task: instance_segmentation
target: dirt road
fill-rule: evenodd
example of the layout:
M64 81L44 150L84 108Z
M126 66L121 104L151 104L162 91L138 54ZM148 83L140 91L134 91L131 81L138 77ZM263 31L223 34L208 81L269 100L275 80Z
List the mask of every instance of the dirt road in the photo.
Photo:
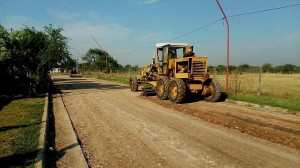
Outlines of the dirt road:
M78 137L81 141L82 149L91 167L300 167L300 116L277 112L270 108L254 107L246 105L225 102L219 103L207 103L202 101L177 105L164 101L159 100L155 97L140 97L140 92L131 92L126 86L112 82L83 78L71 79L66 76L55 77L55 85L61 90L64 103Z

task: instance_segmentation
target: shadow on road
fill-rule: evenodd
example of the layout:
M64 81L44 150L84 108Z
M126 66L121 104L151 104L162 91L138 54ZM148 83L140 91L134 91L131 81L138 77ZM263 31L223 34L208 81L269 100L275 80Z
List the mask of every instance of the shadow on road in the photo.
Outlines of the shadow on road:
M97 82L85 79L79 78L72 78L68 79L64 78L63 79L57 78L58 79L54 79L54 85L57 89L62 90L72 90L91 89L105 90L116 89L124 89L128 88L128 87L116 84L104 84Z
M192 103L200 101L205 101L203 96L200 94L193 94L189 95L186 99L187 100L184 100L183 104L188 103ZM222 92L220 98L216 101L219 102L223 102L227 99L228 95L224 92Z
M180 104L186 104L193 103L201 101L205 101L203 96L200 94L190 94L192 93L188 94L184 101ZM227 99L228 95L224 92L222 92L220 97L217 102L223 102ZM141 92L140 96L145 96L142 91L143 90L138 90L138 92ZM149 95L145 95L148 96L156 96L156 94L147 94Z
M57 163L66 153L66 151L73 148L78 146L80 144L76 143L72 144L65 147L59 150L57 149L56 140L55 142L56 134L55 117L53 107L53 98L61 93L57 88L53 87L52 86L51 91L49 94L49 105L50 109L49 110L47 134L46 136L47 142L46 158L46 162L44 166L47 167L51 168L59 166L57 164Z

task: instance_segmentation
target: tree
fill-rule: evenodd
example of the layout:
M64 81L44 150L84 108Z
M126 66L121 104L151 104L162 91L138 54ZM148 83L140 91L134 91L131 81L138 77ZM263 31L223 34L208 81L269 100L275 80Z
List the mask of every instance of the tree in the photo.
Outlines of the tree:
M226 67L223 65L220 65L216 66L216 69L217 73L221 73L226 72Z
M107 58L108 68L108 72L113 71L119 70L121 67L117 60L116 60L105 51L97 48L94 49L89 49L82 59L87 62L87 66L88 64L92 71L93 70L97 69L101 71L101 72L105 72L106 70L106 60Z
M281 64L280 66L276 66L274 67L274 71L277 73L282 73L283 71L283 66Z
M233 65L229 65L229 71L232 72L236 70L237 68L237 67Z
M106 51L98 49L99 48L94 48L96 49L89 49L87 53L86 53L82 59L86 61L91 65L92 70L97 69L101 70L103 72L106 66L106 58L108 55L108 53Z
M273 72L274 70L274 69L270 63L266 63L262 65L262 69L263 73L269 72Z
M238 66L239 71L244 72L245 72L250 69L251 66L247 64L243 64Z
M123 73L124 72L129 72L127 71L136 72L139 70L139 66L137 65L134 66L127 64L122 68Z
M38 92L42 92L46 90L49 86L50 81L49 72L51 69L60 65L66 60L70 59L69 54L67 48L67 38L60 33L64 30L61 28L54 29L51 25L44 27L44 32L38 31L34 28L25 27L18 30L11 31L9 34L4 27L0 25L0 47L1 49L0 60L3 64L4 61L6 66L7 67L5 71L9 72L13 76L19 77L20 79L24 79L25 84L27 85L26 94L33 96Z
M0 52L1 50L0 55L0 61L3 61L8 59L9 58L9 54L6 47L9 42L10 42L9 38L9 34L4 27L0 24Z
M114 72L116 72L117 70L121 70L120 69L122 66L121 67L117 60L116 61L113 57L109 56L108 59L109 65L109 69Z
M64 59L60 65L58 66L62 71L65 70L69 70L75 67L76 67L76 60L71 58L71 57Z
M291 64L285 64L284 66L283 64L282 71L284 73L293 73L296 68L296 66Z
M13 31L10 35L10 42L7 47L10 52L10 59L15 71L15 75L20 76L18 77L24 78L28 76L36 74L38 70L38 66L40 63L43 56L42 52L46 46L46 35L42 32L37 31L33 28L26 27L22 29L17 31Z
M59 65L63 64L64 61L70 59L70 54L68 51L68 44L67 46L68 41L67 37L63 36L62 34L63 28L59 27L60 28L53 28L51 24L49 26L45 26L44 28L46 39L46 45L44 49L42 51L42 57L40 58L40 62L38 65L37 77L38 79L38 84L43 90L47 89L50 82L50 78L49 73L50 70L56 67L59 67Z
M294 71L296 73L300 73L300 66L297 66Z

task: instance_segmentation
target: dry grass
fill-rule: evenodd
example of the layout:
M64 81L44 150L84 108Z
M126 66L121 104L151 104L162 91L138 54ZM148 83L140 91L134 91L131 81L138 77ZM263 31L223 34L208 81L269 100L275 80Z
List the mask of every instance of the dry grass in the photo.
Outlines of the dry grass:
M300 99L300 74L262 74L262 95L273 96L273 97L284 98ZM237 75L232 73L229 77L229 88L231 93L245 93L256 94L258 93L259 79L259 74L242 74ZM215 76L219 81L224 88L225 88L225 75L215 75Z

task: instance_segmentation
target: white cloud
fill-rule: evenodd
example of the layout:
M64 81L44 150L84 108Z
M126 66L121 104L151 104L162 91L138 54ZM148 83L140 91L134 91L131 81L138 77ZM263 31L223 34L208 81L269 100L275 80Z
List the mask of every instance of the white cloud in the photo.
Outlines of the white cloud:
M143 0L138 3L140 4L151 4L159 2L159 0Z
M286 34L282 35L282 38L285 40L290 41L299 42L300 38L300 32L286 32Z
M62 33L69 38L70 38L69 43L70 47L75 48L79 53L83 54L89 50L87 49L94 48L98 48L98 46L95 42L91 36L92 35L98 42L103 49L107 51L111 50L115 50L118 49L120 43L124 43L124 40L128 37L131 30L127 28L114 24L97 24L95 23L82 21L77 23L63 25L64 30L66 30ZM74 56L78 56L78 54L74 51L70 50L73 54Z
M49 9L45 11L49 14L49 15L54 17L60 20L70 20L76 18L78 15L79 17L79 14L64 12L60 11L50 10Z
M164 34L160 33L151 33L137 38L134 40L145 42L155 42L162 41L166 39L166 36Z
M63 26L66 31L65 34L71 37L76 38L81 37L79 38L86 36L87 34L89 39L91 34L92 35L93 35L103 39L105 39L106 43L110 43L116 40L118 40L123 39L127 37L129 32L130 32L130 29L120 26L112 24L108 25L108 24L105 25L97 24L89 22L82 21L77 23L69 24Z
M7 16L4 20L3 19L1 24L7 28L12 28L17 29L27 25L30 20L28 20L30 19L24 16L14 15L9 15L11 16ZM28 25L29 26L34 26L32 25Z

